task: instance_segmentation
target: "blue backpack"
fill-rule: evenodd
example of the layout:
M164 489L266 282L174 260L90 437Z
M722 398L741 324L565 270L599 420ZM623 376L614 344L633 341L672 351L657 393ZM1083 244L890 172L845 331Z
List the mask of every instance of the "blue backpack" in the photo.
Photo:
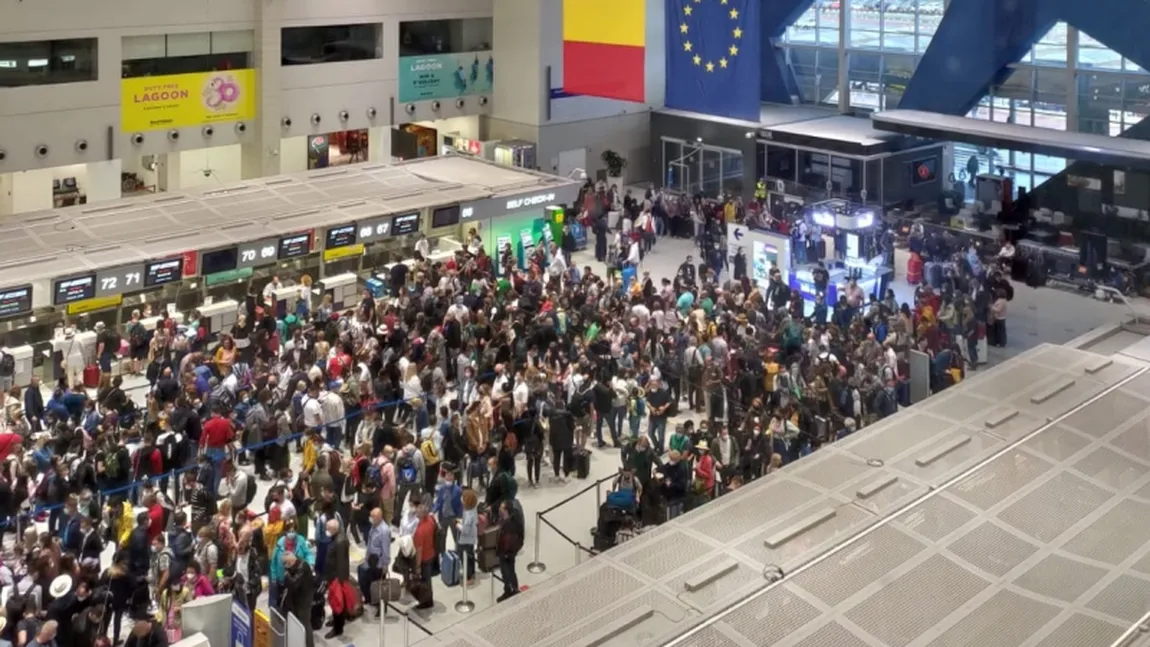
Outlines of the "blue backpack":
M407 456L402 456L399 461L398 479L400 484L405 485L413 485L417 483L418 479L418 472L413 460Z

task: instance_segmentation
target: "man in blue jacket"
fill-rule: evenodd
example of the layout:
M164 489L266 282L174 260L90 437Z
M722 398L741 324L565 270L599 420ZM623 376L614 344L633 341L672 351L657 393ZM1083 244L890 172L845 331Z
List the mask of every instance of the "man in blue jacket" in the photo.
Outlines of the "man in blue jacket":
M458 529L454 521L461 518L463 509L461 497L463 489L456 483L454 466L446 466L442 471L443 479L436 487L434 502L432 508L432 512L436 517L441 532L445 529L449 529L454 540L458 541Z

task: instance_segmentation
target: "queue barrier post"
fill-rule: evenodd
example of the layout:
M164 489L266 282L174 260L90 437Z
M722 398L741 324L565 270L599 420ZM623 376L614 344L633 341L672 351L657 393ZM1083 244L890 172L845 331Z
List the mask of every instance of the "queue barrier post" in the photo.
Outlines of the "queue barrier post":
M462 591L462 599L454 604L455 611L464 614L472 612L475 608L475 604L468 599L467 575L469 562L468 561L468 554L464 551L460 551L461 556L460 575L460 583Z
M534 541L534 548L533 561L528 564L527 569L530 573L539 574L546 572L546 565L540 560L542 513L537 511L535 520Z

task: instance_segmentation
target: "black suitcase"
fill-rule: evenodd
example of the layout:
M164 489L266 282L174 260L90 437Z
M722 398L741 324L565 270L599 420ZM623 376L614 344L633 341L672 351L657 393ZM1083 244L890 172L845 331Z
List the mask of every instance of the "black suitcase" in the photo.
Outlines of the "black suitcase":
M577 478L582 479L588 478L590 469L590 454L587 450L578 449L573 452L574 471Z
M327 586L324 582L316 591L311 609L311 629L314 631L323 628L326 616L326 597Z

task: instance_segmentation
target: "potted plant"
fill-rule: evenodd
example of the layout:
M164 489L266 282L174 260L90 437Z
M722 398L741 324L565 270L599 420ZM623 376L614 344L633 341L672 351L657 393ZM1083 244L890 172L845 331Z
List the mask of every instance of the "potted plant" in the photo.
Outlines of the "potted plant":
M627 163L626 159L616 152L612 150L606 150L601 154L601 159L607 168L607 174L609 179L618 179L617 185L623 186L623 173Z

